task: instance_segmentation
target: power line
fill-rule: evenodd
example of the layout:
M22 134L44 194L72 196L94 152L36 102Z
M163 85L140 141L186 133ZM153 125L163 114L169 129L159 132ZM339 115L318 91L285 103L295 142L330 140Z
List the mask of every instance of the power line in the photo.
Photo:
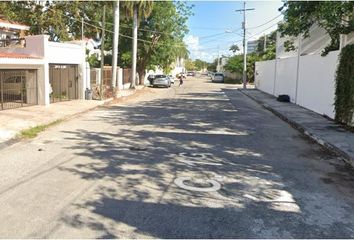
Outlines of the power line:
M268 21L260 25L253 27L248 27L248 29L255 29L263 26L271 22L276 19L282 15L282 13L280 14Z
M114 33L113 31L106 29L103 28L99 26L91 24L90 23L73 18L72 19L72 20L77 22L82 23L82 22L86 25L102 30L104 30L110 33ZM138 38L138 41L152 44L154 43L151 41ZM133 37L119 33L119 35L126 38L133 39ZM174 44L175 47L186 47L186 45L184 44ZM66 17L71 17L64 14L61 14ZM50 10L54 12L54 10L50 9L48 10ZM170 46L169 44L168 46Z
M279 23L278 22L276 23L261 31L255 34L254 34L248 38L248 40L253 37L262 33L275 26Z

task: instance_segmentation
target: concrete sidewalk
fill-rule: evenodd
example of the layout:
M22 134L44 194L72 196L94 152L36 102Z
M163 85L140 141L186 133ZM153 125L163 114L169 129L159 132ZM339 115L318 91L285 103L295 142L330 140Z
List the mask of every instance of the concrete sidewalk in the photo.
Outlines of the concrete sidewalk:
M354 133L346 130L331 120L326 118L321 115L292 103L288 103L278 102L275 97L255 89L253 90L239 90L243 93L248 96L279 117L286 121L306 135L315 141L328 149L337 153L348 163L354 166Z
M49 106L42 106L38 105L6 110L0 111L0 148L4 147L16 141L15 136L23 130L40 125L48 124L60 119L66 119L93 109L98 106L111 103L115 99L111 98L103 101L93 100L74 100L50 104ZM125 90L119 92L116 99L129 96L134 94L138 90L140 90L144 87L138 86L136 90Z

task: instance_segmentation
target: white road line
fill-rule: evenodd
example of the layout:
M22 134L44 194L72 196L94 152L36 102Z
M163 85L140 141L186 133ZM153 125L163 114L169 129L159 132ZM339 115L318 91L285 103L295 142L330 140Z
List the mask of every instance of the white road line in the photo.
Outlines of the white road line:
M186 190L202 192L209 192L218 191L221 187L220 183L214 180L204 180L205 183L208 183L212 185L211 187L195 187L184 184L185 181L189 181L192 179L189 177L179 177L174 180L174 183L179 187ZM199 182L202 180L198 180Z

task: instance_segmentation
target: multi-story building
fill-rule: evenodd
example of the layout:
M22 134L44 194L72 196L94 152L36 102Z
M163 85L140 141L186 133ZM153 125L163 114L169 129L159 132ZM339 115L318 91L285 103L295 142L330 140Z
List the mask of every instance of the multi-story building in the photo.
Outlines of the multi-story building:
M254 41L248 41L247 44L247 53L250 54L256 51L258 45L258 41L256 40L252 40Z

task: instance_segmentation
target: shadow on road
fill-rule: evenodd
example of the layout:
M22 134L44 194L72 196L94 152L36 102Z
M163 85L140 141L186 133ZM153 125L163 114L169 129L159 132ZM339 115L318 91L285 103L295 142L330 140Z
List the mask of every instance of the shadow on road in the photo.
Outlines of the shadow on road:
M64 131L70 136L66 139L73 142L69 149L74 151L78 157L84 157L87 162L70 166L61 166L60 170L70 172L97 184L93 196L87 196L72 206L72 210L63 216L63 222L73 228L87 228L100 233L102 238L149 236L160 238L270 238L350 237L352 232L338 227L335 216L348 219L340 224L350 226L352 208L348 208L348 212L343 211L342 203L327 209L326 204L332 204L332 196L317 203L316 197L324 197L318 192L314 191L312 196L305 196L304 192L308 193L308 183L312 187L322 182L311 175L298 177L294 171L308 171L317 165L307 158L320 159L317 150L287 127L286 125L247 100L242 95L238 94L230 100L223 92L215 91L207 93L196 93L180 94L178 98L153 100L130 105L105 107L98 110L105 113L93 118L84 120L83 124L100 121L112 126L108 131L100 129L93 131L78 129L74 131ZM212 193L192 192L178 188L173 184L173 180L184 173L201 178L220 178L222 190ZM210 160L222 165L189 165L178 160L180 152L209 154ZM286 160L281 150L286 146ZM130 148L135 147L137 152Z

